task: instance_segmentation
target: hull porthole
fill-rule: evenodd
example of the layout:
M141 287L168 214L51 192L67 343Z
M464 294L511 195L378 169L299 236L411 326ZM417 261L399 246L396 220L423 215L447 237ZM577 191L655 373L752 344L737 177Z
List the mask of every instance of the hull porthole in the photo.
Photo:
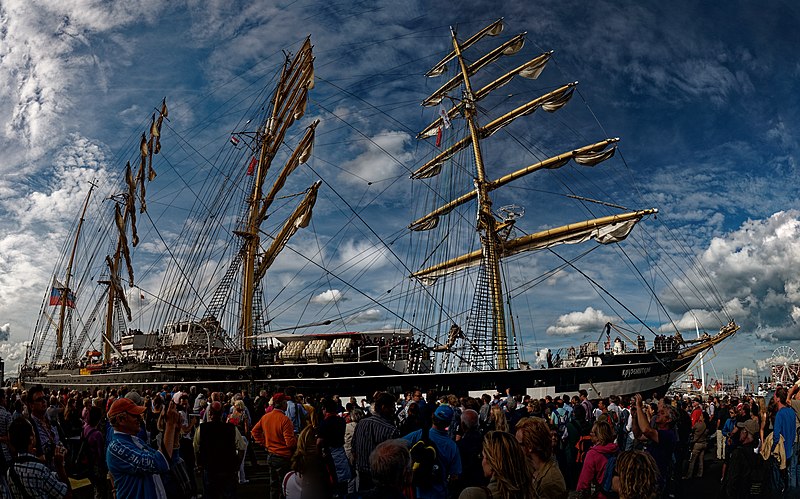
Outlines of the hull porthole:
M303 374L302 372L298 372L297 374L297 378L303 378Z
M323 372L323 377L325 378L329 378L330 374L330 373L326 371L327 372Z
M364 370L360 370L358 373L359 376L364 376L366 374Z

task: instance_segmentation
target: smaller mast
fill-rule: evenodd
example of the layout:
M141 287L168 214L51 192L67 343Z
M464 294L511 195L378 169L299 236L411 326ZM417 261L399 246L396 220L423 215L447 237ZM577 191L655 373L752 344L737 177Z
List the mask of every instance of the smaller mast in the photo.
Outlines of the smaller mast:
M97 186L90 181L90 188L87 194L77 228L75 237L69 259L64 282L63 288L59 290L60 296L59 320L56 332L56 359L63 359L63 336L65 323L66 309L68 304L70 293L70 286L72 274L72 269L79 239L91 195L93 190Z

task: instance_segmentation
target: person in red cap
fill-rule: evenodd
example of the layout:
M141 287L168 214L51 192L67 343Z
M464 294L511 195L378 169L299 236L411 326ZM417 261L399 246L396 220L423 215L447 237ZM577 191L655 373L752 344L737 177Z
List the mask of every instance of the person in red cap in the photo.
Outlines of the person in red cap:
M169 443L158 450L154 450L136 436L140 429L142 416L146 408L137 405L128 398L119 398L110 406L107 416L114 430L114 437L109 444L106 454L106 460L115 485L117 499L132 498L164 498L166 494L160 475L169 471L173 452L174 435L181 420L174 403L170 402L166 417L166 426L162 442Z
M254 440L260 445L264 446L268 453L268 463L270 478L270 499L277 499L281 498L281 484L284 477L290 470L290 461L297 445L297 441L294 431L294 427L290 419L286 416L287 402L288 398L282 393L275 393L272 403L273 410L265 414L253 428L251 433Z

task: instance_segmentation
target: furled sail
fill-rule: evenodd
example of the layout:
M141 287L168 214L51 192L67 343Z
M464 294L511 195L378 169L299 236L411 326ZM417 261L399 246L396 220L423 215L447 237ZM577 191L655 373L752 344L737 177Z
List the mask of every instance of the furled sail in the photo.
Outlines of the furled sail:
M504 30L503 18L501 18L481 30L459 46L464 50L480 40L486 36L497 36ZM431 77L439 76L445 72L447 63L457 56L454 50L452 51L429 70L426 74L426 76Z
M308 128L305 134L273 184L269 192L265 197L261 205L259 216L259 220L263 220L266 216L267 210L274 200L278 193L283 187L290 174L301 164L304 164L310 157L313 149L315 129L320 120L315 120Z
M563 107L572 97L577 81L563 86L536 99L532 100L496 119L481 128L481 136L484 138L492 135L518 118L533 113L537 108L541 107L549 112L553 112Z
M505 242L501 249L501 257L506 257L528 251L547 248L561 244L574 244L583 242L593 239L602 244L609 244L624 240L637 222L647 215L657 213L657 209L648 209L616 215L598 218L542 231ZM479 264L483 259L483 250L481 249L455 258L437 265L413 273L411 277L419 279L426 284L431 284L438 278Z
M255 274L256 283L263 278L264 274L274 261L277 256L285 246L293 235L301 228L307 227L311 219L313 207L317 197L317 193L322 181L316 181L308 190L303 200L297 207L282 228L268 249L262 256L258 264Z
M114 290L114 294L123 306L128 321L132 320L131 310L127 301L123 287L120 281L114 264L110 256L106 255L106 261L109 269L110 283Z
M520 51L524 45L524 38L527 33L521 33L502 44L482 57L467 68L467 75L472 76L485 66L497 60L504 55L513 55ZM436 105L440 103L446 94L463 83L463 75L459 72L427 98L422 101L422 105L428 107Z
M540 106L544 108L545 105L556 106L558 110L570 99L577 82L573 82L558 88L519 107L492 121L480 129L479 136L483 138L490 136L520 117L532 113ZM443 163L459 151L469 146L473 142L470 135L460 140L413 172L410 177L414 179L430 178L439 174Z
M146 202L145 173L145 169L147 162L147 158L149 154L149 146L145 135L143 132L142 135L140 145L140 154L141 158L137 178L140 184L140 213L147 211Z
M118 229L119 237L119 245L126 264L128 273L130 286L134 286L134 275L127 238L125 221L119 204L115 204L115 223Z
M136 184L132 174L132 170L129 162L126 162L125 180L128 191L125 200L126 200L125 209L126 215L131 219L132 243L135 248L139 244L139 239L137 231L135 202L136 196Z
M552 51L543 54L523 64L503 75L474 93L474 97L475 101L479 101L488 95L493 91L505 85L516 76L520 76L529 79L536 79L541 74L552 55ZM444 119L440 117L420 132L417 136L418 139L428 138L436 136L438 129ZM463 110L463 102L450 108L447 112L448 119L454 118L457 114Z
M543 169L557 169L568 163L570 159L574 159L576 163L587 166L593 166L613 156L617 146L606 149L608 145L618 142L619 138L610 138L599 142L557 155L542 161L517 170L494 181L487 184L486 189L489 192L536 171ZM477 197L477 191L472 190L447 203L409 224L410 229L416 231L430 230L438 226L438 217L450 213L453 209L470 201Z

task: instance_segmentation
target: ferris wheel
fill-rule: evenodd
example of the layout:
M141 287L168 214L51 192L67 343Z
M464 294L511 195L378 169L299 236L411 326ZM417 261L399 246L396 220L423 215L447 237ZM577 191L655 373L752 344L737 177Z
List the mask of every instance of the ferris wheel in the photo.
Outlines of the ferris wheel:
M780 346L774 350L773 354L770 360L771 366L772 379L774 383L788 384L793 383L800 375L800 360L795 350L788 346Z

